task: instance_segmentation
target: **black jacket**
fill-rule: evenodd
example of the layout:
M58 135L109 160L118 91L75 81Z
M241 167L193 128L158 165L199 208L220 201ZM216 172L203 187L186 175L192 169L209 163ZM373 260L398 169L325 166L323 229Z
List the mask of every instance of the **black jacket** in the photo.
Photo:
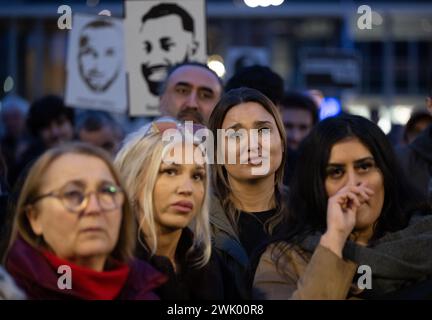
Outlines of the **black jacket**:
M212 254L210 260L204 267L200 268L193 266L193 258L202 252L196 252L188 257L186 253L193 243L193 234L191 230L187 228L183 230L176 252L176 258L180 265L177 273L175 272L171 262L167 257L161 256L151 256L148 250L140 242L137 246L136 257L144 260L148 262L159 271L168 276L168 281L163 285L155 290L161 300L220 300L232 298L230 286L234 281L230 278L216 253L212 249Z

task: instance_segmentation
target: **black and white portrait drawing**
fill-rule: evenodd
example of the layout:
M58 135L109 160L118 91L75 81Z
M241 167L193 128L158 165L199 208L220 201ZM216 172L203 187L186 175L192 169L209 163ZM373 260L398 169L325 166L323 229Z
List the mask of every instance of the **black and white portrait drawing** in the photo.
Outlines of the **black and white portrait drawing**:
M104 16L91 16L74 14L73 28L70 32L68 54L68 74L66 96L66 103L74 106L83 108L100 109L113 112L124 112L126 108L126 86L125 75L123 23L120 19Z
M141 1L127 0L125 4L126 8L126 19L125 23L126 39L127 71L129 75L129 90L131 106L131 115L158 115L158 97L161 84L165 78L168 69L175 64L191 60L205 62L206 58L205 17L204 0L160 1Z

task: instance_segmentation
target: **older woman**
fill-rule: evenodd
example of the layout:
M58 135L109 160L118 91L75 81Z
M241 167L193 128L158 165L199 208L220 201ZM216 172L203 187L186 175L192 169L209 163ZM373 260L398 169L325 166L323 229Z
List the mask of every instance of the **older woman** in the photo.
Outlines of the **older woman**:
M152 290L164 281L164 277L147 264L132 258L135 240L135 224L127 199L118 176L106 154L92 147L80 144L73 144L49 150L38 159L31 169L24 183L17 205L10 247L6 257L6 268L30 299L157 299Z
M188 146L186 142L187 128L177 123L165 121L155 122L128 137L127 141L117 155L115 162L125 182L126 189L131 197L134 211L139 221L140 240L138 245L137 256L143 259L149 259L153 266L168 275L170 281L157 291L162 299L224 299L224 289L222 276L218 260L211 250L208 209L208 169L204 153L193 138ZM177 136L174 140L164 139L171 133ZM191 160L187 161L188 156Z
M210 220L216 248L221 254L230 271L235 274L236 286L243 298L249 298L251 282L249 279L250 259L259 246L266 242L281 220L285 208L284 199L285 191L282 184L286 150L285 131L281 117L275 105L265 96L257 90L246 88L232 89L224 95L215 108L210 118L209 126L215 137L216 157L216 164L212 166L212 181L215 194L212 199Z
M397 297L416 297L420 292L431 294L431 285L423 287L424 281L432 276L432 217L423 215L431 212L428 207L420 208L420 203L409 187L401 178L392 148L383 132L373 123L361 117L348 115L324 120L312 132L302 146L294 182L291 186L289 208L285 227L279 239L269 246L262 256L255 275L254 284L256 297L270 299L332 299ZM409 286L418 282L423 284L417 289Z

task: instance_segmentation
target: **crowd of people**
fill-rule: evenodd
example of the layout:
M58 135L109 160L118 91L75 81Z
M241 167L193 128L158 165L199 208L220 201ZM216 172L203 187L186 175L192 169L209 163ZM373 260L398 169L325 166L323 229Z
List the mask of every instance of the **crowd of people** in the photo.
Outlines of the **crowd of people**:
M78 111L65 106L61 97L47 95L30 104L15 95L3 99L1 112L0 187L0 297L8 299L113 299L212 300L286 299L378 299L393 298L420 299L432 297L432 116L432 88L424 112L414 114L406 128L404 146L393 146L380 128L369 119L345 113L319 121L319 107L311 96L304 92L286 91L283 79L268 67L254 66L241 70L225 83L203 63L187 62L173 66L159 88L161 117L139 126L101 111ZM371 286L364 286L358 281L365 266L370 270ZM167 134L174 131L175 137L167 141ZM268 170L256 170L265 162ZM234 161L226 161L234 151ZM201 140L200 131L208 134Z

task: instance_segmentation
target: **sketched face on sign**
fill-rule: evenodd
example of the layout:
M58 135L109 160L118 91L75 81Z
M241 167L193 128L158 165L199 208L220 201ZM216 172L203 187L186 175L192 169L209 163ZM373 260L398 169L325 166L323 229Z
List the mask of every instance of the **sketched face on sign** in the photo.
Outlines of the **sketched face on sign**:
M168 69L175 64L189 61L196 52L198 48L199 44L195 39L195 32L194 21L191 15L181 7L173 3L163 3L153 7L141 18L141 26L139 31L140 37L140 45L143 53L141 62L141 72L150 92L154 95L158 97L160 86L166 76Z
M104 92L108 90L118 77L121 69L122 55L122 38L121 33L116 26L112 22L104 20L96 20L84 26L79 37L79 44L78 63L80 75L84 82L91 91L98 93Z

